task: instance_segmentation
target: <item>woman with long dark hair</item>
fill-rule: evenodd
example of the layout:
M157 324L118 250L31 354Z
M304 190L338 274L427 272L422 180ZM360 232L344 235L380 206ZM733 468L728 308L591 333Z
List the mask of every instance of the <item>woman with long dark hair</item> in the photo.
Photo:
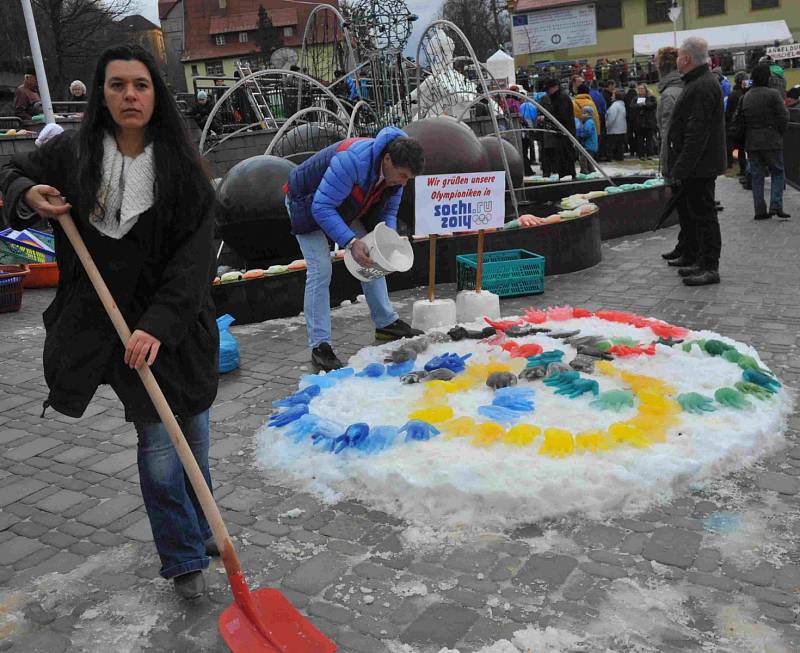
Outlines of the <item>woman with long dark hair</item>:
M0 190L5 196L5 215L16 228L23 228L39 216L52 220L60 278L55 298L43 315L46 334L42 363L50 394L44 404L70 417L81 417L100 384L109 384L122 402L126 420L133 422L138 435L138 462L142 494L161 562L161 576L173 579L178 594L194 599L206 589L202 572L215 550L208 525L163 424L134 369L149 364L181 426L208 483L209 409L216 395L218 336L210 292L215 262L212 249L213 191L202 170L198 153L190 144L179 112L151 56L137 45L122 45L105 50L98 61L80 132L65 132L29 154L17 156L0 172ZM132 331L126 347L121 344L91 284L57 220L69 212ZM50 202L62 196L64 204Z

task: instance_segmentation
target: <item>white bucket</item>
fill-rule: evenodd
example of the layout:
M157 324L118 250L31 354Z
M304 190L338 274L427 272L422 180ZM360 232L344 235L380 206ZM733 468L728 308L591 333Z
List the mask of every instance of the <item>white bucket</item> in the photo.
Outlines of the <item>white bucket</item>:
M375 265L371 267L363 267L355 261L349 249L345 251L344 261L349 272L359 280L366 282L382 277L393 272L404 272L412 267L414 258L412 246L408 239L402 237L384 223L380 221L373 231L366 235L362 240L367 245L370 257Z

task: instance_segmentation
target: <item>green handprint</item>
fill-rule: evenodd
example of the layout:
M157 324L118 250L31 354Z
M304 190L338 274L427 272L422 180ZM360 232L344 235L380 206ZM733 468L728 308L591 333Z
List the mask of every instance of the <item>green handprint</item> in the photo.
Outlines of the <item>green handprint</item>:
M715 398L721 405L736 409L738 410L753 409L753 405L746 399L744 395L735 388L728 387L724 387L718 389L715 393Z
M609 390L600 394L598 398L590 403L591 406L601 410L611 410L617 412L626 407L633 407L634 403L633 393L625 390Z
M702 414L706 412L714 412L716 409L713 403L713 399L695 392L678 395L677 400L685 411L694 414Z
M722 354L722 357L727 361L732 363L737 364L742 360L743 356L738 350L734 349L729 349Z
M703 348L707 353L713 356L719 356L730 350L735 350L735 348L729 345L718 340L711 339L706 341Z
M700 349L704 351L705 340L694 340L686 342L682 346L683 351L687 353L691 352L693 346L697 345Z
M739 367L745 370L751 370L765 374L772 374L768 369L761 367L754 357L744 355L738 362Z
M745 381L742 381L735 383L735 388L744 394L749 394L760 400L765 400L771 397L772 393L767 389L757 384Z

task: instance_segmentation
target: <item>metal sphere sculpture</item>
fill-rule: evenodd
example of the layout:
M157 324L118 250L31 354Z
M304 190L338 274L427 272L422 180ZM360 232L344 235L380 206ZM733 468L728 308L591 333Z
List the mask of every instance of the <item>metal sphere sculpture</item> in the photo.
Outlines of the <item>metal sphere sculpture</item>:
M370 49L402 51L410 38L413 27L412 23L417 20L417 16L411 13L406 4L405 0L358 0L349 6L346 11L350 26L357 38L359 48L366 50Z
M288 160L274 156L260 155L243 160L232 167L219 184L216 192L218 204L216 223L218 232L231 249L247 261L248 267L263 267L275 263L287 263L302 256L296 240L291 234L288 214L285 207L283 185L287 182L289 174L297 165Z

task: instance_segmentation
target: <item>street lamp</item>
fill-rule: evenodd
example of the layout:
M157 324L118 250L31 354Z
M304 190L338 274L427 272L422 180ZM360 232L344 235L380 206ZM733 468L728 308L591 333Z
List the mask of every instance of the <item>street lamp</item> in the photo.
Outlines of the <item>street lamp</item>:
M668 11L668 16L671 21L673 25L673 35L674 47L678 48L677 47L677 42L676 25L679 18L681 14L682 8L681 6L677 4L677 0L672 0L672 4Z

